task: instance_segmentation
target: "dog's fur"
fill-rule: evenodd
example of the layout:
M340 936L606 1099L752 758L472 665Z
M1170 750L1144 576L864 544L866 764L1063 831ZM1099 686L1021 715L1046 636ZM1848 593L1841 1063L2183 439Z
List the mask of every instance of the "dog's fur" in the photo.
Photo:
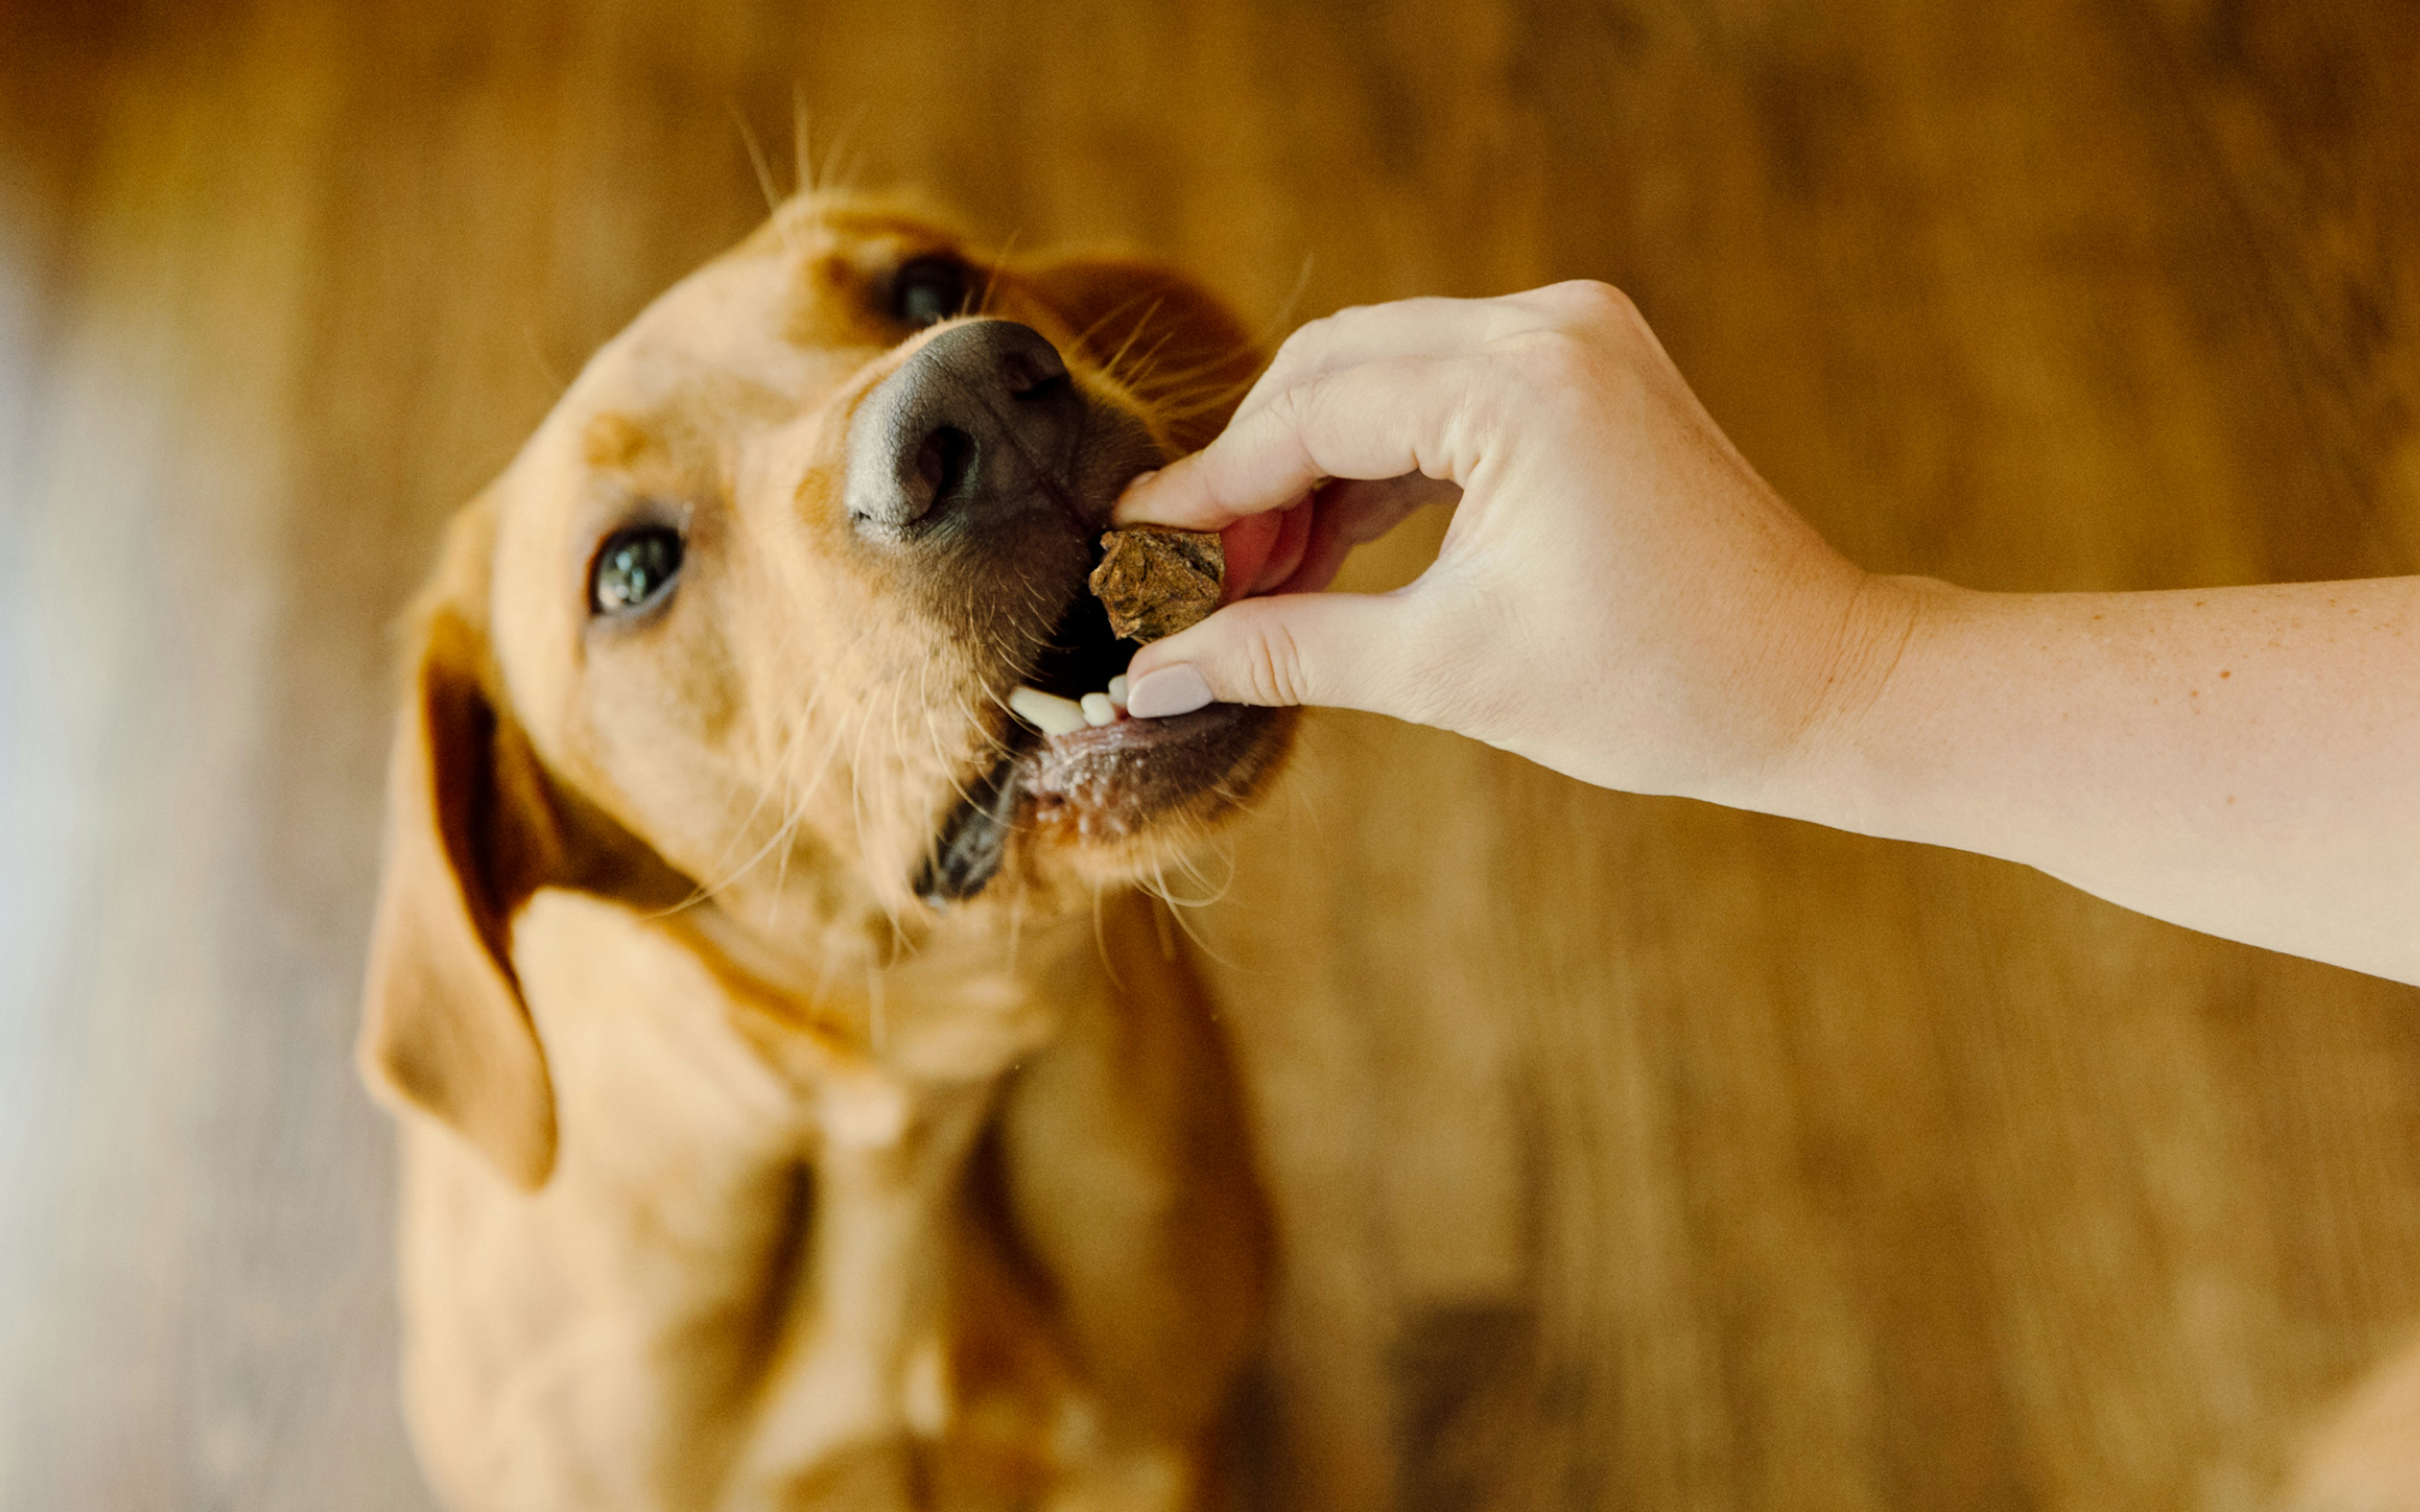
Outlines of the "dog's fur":
M1216 1497L1223 1417L1264 1317L1268 1232L1231 1078L1203 1000L1156 904L1131 887L1257 794L1283 754L1286 720L1235 712L1084 789L1028 788L998 873L944 905L919 881L1014 734L1001 702L1072 601L1110 497L1130 473L1212 434L1260 356L1216 300L1167 270L1122 258L981 259L925 216L829 194L792 201L751 239L671 291L596 357L509 469L457 518L413 625L361 1051L365 1075L404 1115L403 1276L409 1410L425 1463L457 1508L1188 1507ZM884 295L903 261L960 256L981 285L982 313L1032 326L1063 353L1098 440L1071 493L1014 528L941 548L869 533L846 508L851 415L935 334L900 325ZM688 550L669 602L634 616L592 613L588 572L601 542L636 520L677 527Z

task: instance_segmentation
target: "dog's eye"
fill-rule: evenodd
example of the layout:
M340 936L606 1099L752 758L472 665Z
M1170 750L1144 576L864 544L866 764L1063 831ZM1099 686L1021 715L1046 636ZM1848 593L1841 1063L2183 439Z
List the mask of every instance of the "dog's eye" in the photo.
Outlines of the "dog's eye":
M592 613L606 615L627 614L648 605L664 593L677 575L683 560L684 545L680 532L668 527L649 526L624 530L608 538L592 566L590 592Z
M890 300L892 317L900 323L919 330L962 313L968 302L970 291L969 269L953 257L935 255L917 258L902 265L892 279Z

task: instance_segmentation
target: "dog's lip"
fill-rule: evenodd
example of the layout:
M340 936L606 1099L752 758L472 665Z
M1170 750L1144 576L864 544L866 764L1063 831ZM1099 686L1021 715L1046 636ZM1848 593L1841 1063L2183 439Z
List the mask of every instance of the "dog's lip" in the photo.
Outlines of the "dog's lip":
M1078 827L1092 836L1104 828L1125 834L1148 821L1153 811L1190 795L1190 791L1152 794L1147 790L1174 774L1154 772L1161 757L1181 758L1187 748L1212 741L1257 711L1247 705L1215 702L1185 715L1160 718L1120 717L1112 722L1048 735L1013 717L999 748L1013 750L1021 810L1052 803L1092 811ZM1087 584L1078 584L1055 623L1063 627L1095 601ZM1008 686L1043 687L1037 676L1047 656L1038 653ZM1176 780L1174 787L1191 791L1216 776L1193 773L1194 781ZM1123 811L1119 822L1105 825L1101 817L1112 810ZM1117 669L1132 656L1133 643L1121 641L1127 649ZM1061 696L1076 696L1077 690L1045 688Z
M981 893L1006 860L1014 840L1122 842L1150 830L1164 814L1209 793L1236 798L1227 785L1259 745L1258 727L1272 711L1216 702L1193 713L1165 719L1125 720L1047 737L1014 720L996 745L998 755L989 769L959 791L959 799L943 822L913 884L919 895L938 906Z
M1147 830L1156 819L1224 780L1250 748L1249 726L1269 712L1240 704L1215 702L1196 711L1168 718L1130 719L1038 739L1016 761L1020 828L1084 841L1122 841Z
M1248 706L1216 702L1194 713L1163 718L1122 718L1111 724L1087 727L1063 734L1043 736L1027 762L1045 760L1063 764L1116 759L1130 753L1138 755L1199 737L1213 726L1233 722Z

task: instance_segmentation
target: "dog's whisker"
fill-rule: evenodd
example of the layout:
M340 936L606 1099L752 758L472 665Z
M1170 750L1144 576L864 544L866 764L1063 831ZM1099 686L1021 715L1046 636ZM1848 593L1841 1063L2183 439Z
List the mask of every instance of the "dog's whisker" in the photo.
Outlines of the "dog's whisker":
M1145 322L1163 301L1165 297L1153 290L1141 290L1113 304L1076 333L1073 344L1080 347L1089 347L1094 338L1124 315L1149 301L1152 306L1144 317Z
M778 921L783 919L790 861L801 823L797 817L786 818L776 831L772 844L772 854L775 858L775 870L768 906L769 916Z
M866 114L866 105L860 104L835 133L827 151L824 168L818 181L826 191L836 193L852 193L859 187L862 162L861 155L856 155L856 138Z
M899 790L907 784L907 743L900 732L900 706L905 688L904 680L893 679L892 686L892 695L886 732L887 745L882 764L884 787L881 808L884 816L905 825L914 823L906 813ZM894 934L899 929L895 912L893 918Z
M1113 376L1119 373L1121 364L1132 347L1164 306L1165 299L1155 299L1134 324L1120 346L1103 364L1104 370Z
M794 78L791 87L793 173L796 193L800 198L814 193L817 187L814 181L811 147L810 115L802 84Z
M923 710L925 730L937 764L949 787L962 803L972 805L977 801L959 779L954 764L950 759L936 719L936 710L927 703ZM938 831L927 842L927 858L935 858L939 837ZM976 725L977 733L988 744L1003 746ZM970 712L961 701L959 706L970 725L975 725Z
M1016 748L1006 737L1013 725L1003 722L997 731L979 717L977 710L964 700L962 695L959 707L964 717L982 734L987 765L1015 754ZM993 689L985 688L985 697L1012 721L1016 717L1014 713Z
M800 787L794 779L785 787L785 818L787 822L800 822L805 818L808 805L820 795L825 785L839 769L839 748L845 739L846 723L843 722L835 726L820 755L814 763L812 774Z
M699 886L696 902L703 903L716 900L726 894L768 856L785 852L796 832L795 822L786 815L775 825L771 834L747 859L716 882Z
M1184 418L1239 402L1250 390L1252 379L1240 378L1210 381L1210 376L1227 370L1230 363L1214 361L1152 374L1140 395L1148 401L1155 414L1162 419Z
M768 801L781 796L781 813L770 838L744 861L717 881L700 884L687 907L722 896L768 856L780 852L786 870L788 848L805 817L804 803L796 789L793 764L796 748L813 723L812 715L848 654L871 633L863 630L842 647L834 661L810 688L803 706L784 719L775 719L781 749L769 767L773 780L760 787L748 813L732 831L731 845L738 845ZM778 641L768 664L778 668L796 632L795 626ZM776 880L775 900L777 906L785 878L785 870ZM809 787L807 797L822 780L822 770Z
M976 314L988 315L1001 268L1013 256L1015 246L1021 233L1021 227L1013 231L1006 240L989 261L982 294L976 305Z
M789 891L789 856L800 826L806 822L806 799L812 794L799 794L786 751L783 760L777 769L777 778L782 785L782 825L773 832L780 843L772 875L772 907L778 911ZM807 727L803 718L793 718L789 741L800 738ZM822 677L811 699L820 696L830 682L830 677ZM814 786L820 786L824 774L818 769Z
M1227 874L1224 880L1212 886L1198 866L1198 852L1189 849L1179 854L1176 858L1178 865L1190 881L1201 886L1204 890L1203 894L1186 901L1182 906L1197 909L1208 908L1223 902L1233 888L1236 874L1236 859L1232 850L1226 854ZM1211 838L1206 835L1199 838L1206 841Z
M568 384L559 374L546 354L538 329L535 321L524 321L522 328L527 349L534 363L551 390L557 401L567 392Z
M1207 376L1221 370L1214 367L1156 373L1148 378L1146 397L1156 416L1163 421L1183 418L1238 403L1249 390L1250 384L1243 379L1212 379Z
M773 904L777 909L785 889L789 854L808 816L807 804L830 772L839 739L837 731L813 778L802 793L797 788L786 753L775 770L774 782L767 786L751 810L750 821L778 791L782 798L781 810L770 837L750 856L718 881L700 887L701 902L722 896L769 856L780 856L773 891ZM784 736L785 751L803 736L810 724L803 720L792 723ZM811 697L818 699L831 678L821 679Z
M1280 333L1293 324L1293 316L1309 287L1315 267L1315 253L1306 252L1300 264L1294 285L1260 328L1254 332L1248 347L1256 352L1273 347Z
M730 102L728 110L744 144L768 210L785 247L794 256L798 254L788 222L781 215L782 200L760 140L736 102Z
M1160 355L1178 333L1172 330L1159 332L1150 347L1139 353L1128 356L1134 342L1140 339L1142 328L1138 327L1119 354L1117 372L1130 390L1157 409L1156 394L1163 384L1157 364Z
M719 868L723 865L731 850L745 842L742 838L752 826L756 818L774 795L774 783L760 784L747 812L734 825L726 825L729 836L722 853L717 856L714 865ZM784 630L768 659L770 665L779 666L796 633L796 626ZM778 781L783 767L788 741L795 738L795 730L777 737L785 745L783 754L769 764L768 768ZM778 714L769 722L778 728L783 722ZM726 820L730 811L726 806Z
M1106 933L1103 887L1096 880L1090 884L1093 927L1096 956L1113 989L1120 992L1125 990L1107 941Z
M874 706L870 702L861 707L848 764L848 781L852 818L860 859L870 867L875 864L875 852L867 833L866 802L867 770L863 760L864 741L873 725ZM877 894L887 899L889 895L887 888L877 888ZM886 914L892 912L887 902L884 905Z
M1187 909L1180 907L1171 907L1169 917L1193 951L1222 969L1233 971L1239 969L1238 964L1233 959L1218 949L1205 938Z
M957 779L958 763L953 759L937 722L938 707L930 692L930 676L933 663L928 659L920 673L918 706L922 712L926 734L937 767L950 786L961 799L972 801ZM990 736L973 718L961 692L953 687L951 691L952 704L981 742L988 743Z

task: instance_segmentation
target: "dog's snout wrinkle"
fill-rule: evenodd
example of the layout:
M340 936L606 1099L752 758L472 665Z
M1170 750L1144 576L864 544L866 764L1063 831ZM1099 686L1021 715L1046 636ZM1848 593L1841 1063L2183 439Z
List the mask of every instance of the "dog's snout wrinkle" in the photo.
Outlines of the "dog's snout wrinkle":
M908 532L954 517L976 525L1032 502L1063 503L1083 420L1084 402L1060 352L1041 333L1021 323L976 318L940 331L865 397L850 424L845 501L852 518L879 532Z

